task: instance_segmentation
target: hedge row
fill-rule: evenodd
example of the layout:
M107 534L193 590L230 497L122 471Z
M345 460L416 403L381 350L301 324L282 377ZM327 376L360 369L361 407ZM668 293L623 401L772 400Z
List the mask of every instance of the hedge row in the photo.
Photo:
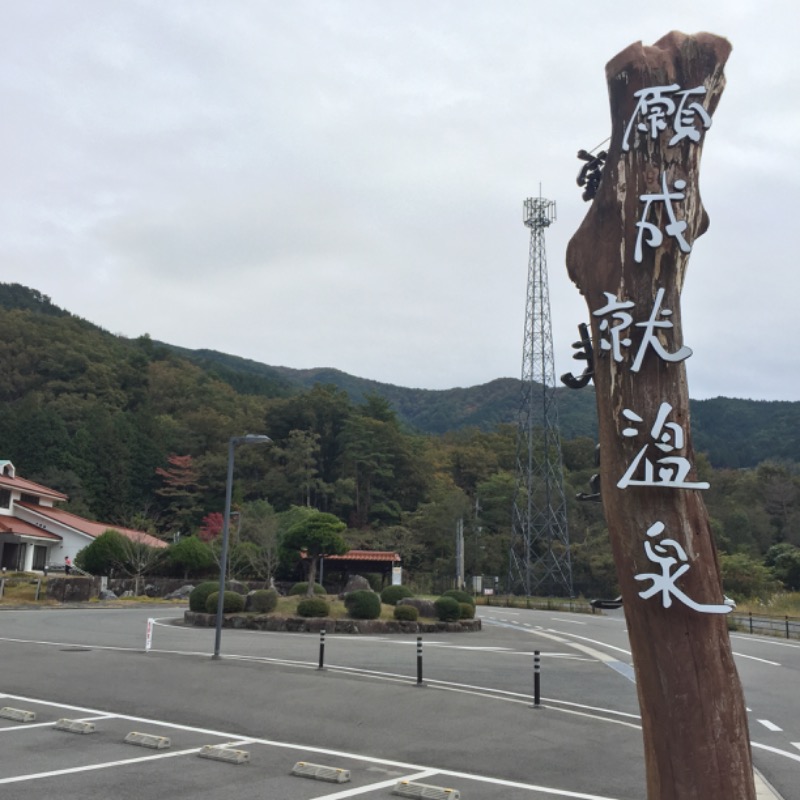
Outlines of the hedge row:
M383 604L394 606L393 615L396 620L416 621L419 617L418 609L410 605L396 605L399 600L414 596L406 586L388 586L379 595L371 590L360 590L346 594L344 601L349 616L354 619L379 619ZM473 619L475 615L475 600L469 593L455 589L447 591L433 603L437 620L448 622L453 622L463 619ZM210 581L198 585L189 596L189 609L195 612L216 613L219 599L218 582ZM324 595L326 590L315 582L312 596L306 597L298 603L297 612L300 617L327 617L330 613L330 606ZM256 591L250 594L249 610L263 614L273 612L277 606L278 596L274 589ZM245 607L245 597L233 591L225 591L223 598L223 613L241 613ZM308 582L301 582L294 585L290 591L290 595L307 595Z

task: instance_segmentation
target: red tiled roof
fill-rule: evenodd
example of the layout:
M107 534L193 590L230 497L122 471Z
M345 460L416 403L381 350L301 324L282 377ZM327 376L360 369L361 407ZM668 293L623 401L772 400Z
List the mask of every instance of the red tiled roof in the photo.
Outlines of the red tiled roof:
M61 509L23 503L16 503L20 506L92 537L96 538L109 529L115 530L130 540L145 544L151 547L160 548L168 548L168 543L142 531L124 528L114 524L91 521Z
M68 499L66 495L55 490L25 479L0 474L0 487L11 489L15 489L24 493L40 496L50 499L64 501Z
M0 532L55 541L61 541L63 538L56 534L46 531L32 524L14 517L0 516Z
M355 550L351 550L342 555L335 555L325 556L325 560L345 560L360 561L383 562L390 562L401 561L400 556L395 552L381 551Z

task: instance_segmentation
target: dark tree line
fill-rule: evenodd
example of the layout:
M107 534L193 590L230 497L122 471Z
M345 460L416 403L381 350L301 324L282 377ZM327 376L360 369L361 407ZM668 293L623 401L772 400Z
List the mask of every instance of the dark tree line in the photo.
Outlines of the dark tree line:
M57 309L43 295L15 292L10 300L0 291L0 342L0 457L14 461L20 475L67 493L71 511L112 524L147 530L169 540L198 534L207 514L223 511L228 438L246 433L267 433L275 444L237 450L234 491L235 508L261 501L279 516L303 507L333 514L346 524L349 546L400 550L406 569L416 575L453 577L456 523L464 519L466 573L506 577L514 480L515 428L509 424L425 434L410 430L387 399L371 394L354 401L347 392L328 384L289 394L284 380L277 380L273 394L261 382L258 394L240 393L223 377L148 339L125 340ZM730 573L744 574L741 564L763 566L767 579L797 589L792 559L800 544L800 475L796 461L777 457L751 469L715 469L700 455L697 468L711 484L706 500L723 560L734 557ZM562 441L575 588L586 595L613 594L616 581L605 524L598 504L579 502L574 496L587 490L595 467L595 439L575 435Z

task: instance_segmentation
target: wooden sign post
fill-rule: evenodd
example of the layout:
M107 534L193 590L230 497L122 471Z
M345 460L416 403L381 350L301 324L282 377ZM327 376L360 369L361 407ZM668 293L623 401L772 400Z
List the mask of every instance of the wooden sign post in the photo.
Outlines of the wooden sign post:
M613 130L605 164L591 208L568 246L568 272L587 301L590 316L600 441L600 488L628 625L643 723L648 800L753 800L755 796L746 710L729 640L717 554L702 494L709 485L696 471L690 434L689 401L684 362L692 352L682 339L680 296L692 246L709 225L698 191L701 149L725 84L723 68L732 47L725 39L706 33L690 36L673 31L649 48L635 43L611 60L606 67Z

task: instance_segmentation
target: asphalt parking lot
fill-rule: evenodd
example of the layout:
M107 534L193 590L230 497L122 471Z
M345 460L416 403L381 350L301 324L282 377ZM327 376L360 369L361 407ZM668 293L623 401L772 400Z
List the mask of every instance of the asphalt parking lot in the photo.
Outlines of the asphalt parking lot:
M0 796L117 799L149 797L308 800L312 798L388 798L404 779L408 796L523 799L641 800L644 794L644 770L638 708L622 620L542 612L486 611L494 617L481 633L425 637L425 684L416 685L415 636L328 636L324 671L317 668L318 636L223 630L222 660L212 660L213 630L185 628L178 609L158 609L151 652L144 653L148 610L66 610L0 614L0 707L36 713L29 722L0 717ZM773 721L757 735L755 755L781 786L785 800L798 800L796 776L791 709L795 647L771 645L781 658L764 659L764 643L737 639L745 682L753 685L754 725ZM349 772L349 782L332 783L291 774L297 761ZM542 651L542 707L532 708L532 654ZM124 741L132 732L169 739L169 747L154 749ZM62 718L93 723L95 731L84 735L55 729ZM216 760L199 757L207 746L225 747ZM246 754L246 763L232 763L234 750Z

